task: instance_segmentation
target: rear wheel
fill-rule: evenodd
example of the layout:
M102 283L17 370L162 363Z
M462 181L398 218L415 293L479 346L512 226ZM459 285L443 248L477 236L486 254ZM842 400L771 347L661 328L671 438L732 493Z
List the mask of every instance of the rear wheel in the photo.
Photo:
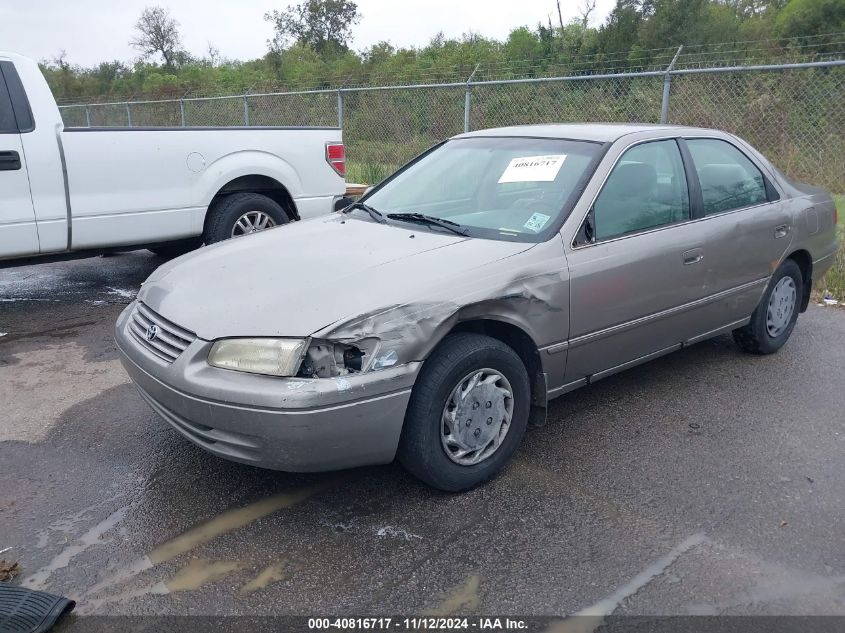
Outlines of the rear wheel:
M255 193L237 193L222 198L212 205L203 235L205 243L209 244L254 233L287 223L289 219L283 208L269 197Z
M470 489L492 478L508 461L518 446L526 429L530 405L530 389L527 371L519 356L509 347L496 339L476 334L463 333L449 336L424 364L413 390L405 420L398 453L399 460L407 470L433 487L452 492Z
M758 354L769 354L777 352L788 340L794 328L800 309L800 303L803 296L803 275L797 263L791 259L786 259L772 276L765 292L754 312L748 325L733 331L734 341L745 351Z

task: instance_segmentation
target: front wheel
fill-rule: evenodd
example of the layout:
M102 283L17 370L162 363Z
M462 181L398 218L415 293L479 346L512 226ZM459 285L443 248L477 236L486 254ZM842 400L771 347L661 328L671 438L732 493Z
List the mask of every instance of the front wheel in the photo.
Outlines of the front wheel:
M492 478L508 461L518 446L526 429L530 407L530 388L528 374L522 361L513 349L496 339L476 334L462 333L447 337L424 364L414 387L406 415L398 453L399 460L407 470L431 486L445 491L456 492L472 488Z
M262 231L289 222L288 216L280 205L269 197L255 193L235 193L220 199L211 206L203 235L205 243L209 244Z
M793 259L786 259L772 276L765 292L754 312L748 325L733 331L734 340L740 348L747 352L759 354L771 354L777 352L788 340L794 328L800 309L800 302L803 295L803 276L799 267Z

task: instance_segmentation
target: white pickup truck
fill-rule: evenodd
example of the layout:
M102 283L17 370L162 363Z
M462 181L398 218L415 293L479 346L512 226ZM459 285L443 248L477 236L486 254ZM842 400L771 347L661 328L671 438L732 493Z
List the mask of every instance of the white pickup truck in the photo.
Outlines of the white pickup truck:
M52 259L141 246L169 256L198 246L332 211L344 192L345 157L340 129L308 127L152 128L66 128L47 83L34 60L0 51L0 261L0 266L12 264L14 259L38 256Z

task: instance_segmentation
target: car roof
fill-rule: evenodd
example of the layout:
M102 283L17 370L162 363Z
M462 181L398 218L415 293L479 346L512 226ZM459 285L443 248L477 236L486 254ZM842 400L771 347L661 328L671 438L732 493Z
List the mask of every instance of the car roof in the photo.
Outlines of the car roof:
M568 124L554 124L524 125L485 129L457 135L453 138L509 136L510 137L531 137L572 139L602 142L613 142L624 136L631 134L651 131L656 133L670 131L675 131L679 134L696 133L718 134L716 130L661 124L617 123L572 123Z

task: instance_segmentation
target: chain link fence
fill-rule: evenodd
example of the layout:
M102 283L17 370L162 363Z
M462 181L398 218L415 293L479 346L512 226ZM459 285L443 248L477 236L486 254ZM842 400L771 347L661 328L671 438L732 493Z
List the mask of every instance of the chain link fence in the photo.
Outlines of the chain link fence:
M784 172L795 179L824 186L836 193L845 193L845 66L812 69L795 69L776 72L727 72L716 74L688 74L673 78L669 106L669 120L674 123L724 129L742 137L768 157Z
M763 66L702 68L630 73L401 86L386 86L151 101L63 105L61 111L66 126L342 126L347 149L348 181L375 183L416 154L440 140L466 130L517 124L567 122L663 122L723 129L745 138L789 175L845 194L845 60Z

